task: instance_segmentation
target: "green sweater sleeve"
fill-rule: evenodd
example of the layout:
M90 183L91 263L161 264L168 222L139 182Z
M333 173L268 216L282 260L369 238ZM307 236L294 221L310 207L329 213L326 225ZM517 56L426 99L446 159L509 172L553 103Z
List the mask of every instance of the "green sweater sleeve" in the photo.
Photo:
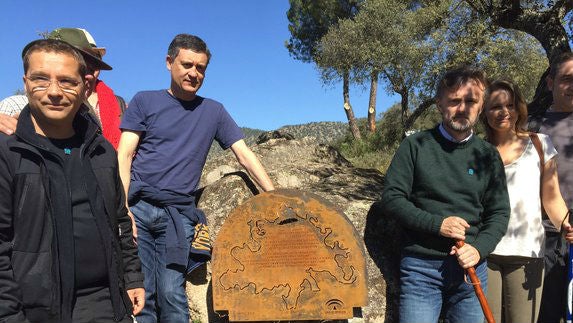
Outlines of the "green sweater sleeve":
M495 248L497 244L504 235L507 229L510 213L510 203L507 188L505 172L503 164L499 155L495 154L492 156L491 171L491 177L483 197L482 204L484 208L482 215L482 225L476 237L476 239L472 244L478 251L482 259L488 256Z
M397 219L403 227L412 230L438 235L443 219L441 216L427 212L419 208L411 202L410 197L414 180L415 162L418 151L418 146L413 144L411 138L407 137L402 143L395 154L390 166L385 177L384 188L381 201L384 213Z

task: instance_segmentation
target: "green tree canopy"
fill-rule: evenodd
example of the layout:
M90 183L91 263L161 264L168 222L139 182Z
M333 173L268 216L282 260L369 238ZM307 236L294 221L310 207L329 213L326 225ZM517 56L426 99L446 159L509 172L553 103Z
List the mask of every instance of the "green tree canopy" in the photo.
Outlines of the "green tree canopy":
M395 93L401 96L401 116L399 125L403 129L410 129L418 117L432 105L435 83L445 70L464 64L473 64L481 67L493 78L511 78L521 86L528 97L532 97L537 81L547 66L541 47L533 38L520 32L499 28L475 13L474 9L462 1L418 1L366 0L360 8L359 13L351 19L346 19L331 27L321 41L316 59L325 83L335 81L340 69L350 70L354 82L361 84L366 82L372 74L379 73L388 93Z
M330 27L338 23L339 19L349 18L355 15L358 10L359 0L289 0L290 4L290 8L287 12L287 17L289 21L289 30L291 35L290 39L286 41L286 47L291 55L296 59L307 63L315 61L315 55L319 41L327 32Z
M286 42L286 46L292 56L296 59L306 62L316 62L316 54L320 40L327 32L329 28L335 25L342 19L348 19L354 16L358 11L358 6L362 0L290 0L290 7L287 13L289 23L290 39ZM357 125L349 97L349 71L346 69L336 69L343 81L343 98L344 102L343 106L349 123L350 129L356 139L360 138L360 132Z

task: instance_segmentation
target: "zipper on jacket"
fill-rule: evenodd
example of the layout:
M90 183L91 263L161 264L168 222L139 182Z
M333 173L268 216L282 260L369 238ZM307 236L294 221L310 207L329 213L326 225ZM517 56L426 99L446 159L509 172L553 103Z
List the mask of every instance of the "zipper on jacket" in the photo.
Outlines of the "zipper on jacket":
M18 209L16 215L20 217L22 216L22 212L24 205L24 201L25 201L31 184L26 180L25 186L24 187L23 192L18 202Z
M59 307L60 299L59 294L61 283L61 279L59 273L57 276L55 273L59 272L59 256L57 252L54 252L54 248L58 247L53 243L56 238L56 225L53 213L53 203L50 197L49 183L49 179L46 173L46 166L44 157L42 155L42 166L40 166L40 175L44 189L46 201L50 214L50 220L52 227L52 234L50 244L50 259L53 259L50 268L51 272L50 275L54 280L54 285L51 289L51 297L50 312L54 315L61 315L60 305Z

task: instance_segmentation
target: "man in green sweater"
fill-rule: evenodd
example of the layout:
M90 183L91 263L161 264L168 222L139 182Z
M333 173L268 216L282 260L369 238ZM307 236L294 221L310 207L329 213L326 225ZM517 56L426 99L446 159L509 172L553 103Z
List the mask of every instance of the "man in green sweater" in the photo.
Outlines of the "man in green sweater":
M496 149L475 135L473 129L483 105L486 80L483 72L469 67L463 67L446 73L437 86L436 103L442 115L442 123L433 129L417 133L406 138L399 147L387 172L382 199L385 214L395 217L403 228L403 246L400 267L400 323L420 323L437 322L441 312L449 323L483 323L484 317L472 285L465 282L463 269L476 266L476 271L485 289L487 273L485 259L494 248L506 231L510 210L503 164ZM466 244L460 248L455 247L455 240L463 240Z

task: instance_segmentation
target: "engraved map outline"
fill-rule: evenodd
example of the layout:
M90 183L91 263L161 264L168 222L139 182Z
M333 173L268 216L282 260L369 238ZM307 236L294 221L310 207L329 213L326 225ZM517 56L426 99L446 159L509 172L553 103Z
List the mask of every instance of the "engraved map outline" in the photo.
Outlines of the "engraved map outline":
M230 248L230 255L238 263L239 268L235 270L229 269L225 270L216 280L223 290L227 291L237 288L242 291L249 288L254 289L254 295L259 295L265 291L278 292L286 287L286 292L280 294L285 310L296 310L298 306L301 295L308 289L313 292L321 291L318 275L328 275L339 283L347 285L355 283L357 279L357 273L349 258L349 249L342 245L340 241L334 240L332 228L322 226L318 217L306 212L302 216L292 207L283 202L274 219L252 219L246 222L250 232L250 239L242 244ZM290 281L280 281L281 277L277 277L278 282L271 286L262 285L261 279L253 281L241 280L241 276L251 270L256 272L259 268L249 268L250 264L243 259L250 253L254 255L263 251L268 234L285 226L302 225L315 231L320 243L324 244L334 256L324 261L325 266L320 267L309 265L300 276Z

